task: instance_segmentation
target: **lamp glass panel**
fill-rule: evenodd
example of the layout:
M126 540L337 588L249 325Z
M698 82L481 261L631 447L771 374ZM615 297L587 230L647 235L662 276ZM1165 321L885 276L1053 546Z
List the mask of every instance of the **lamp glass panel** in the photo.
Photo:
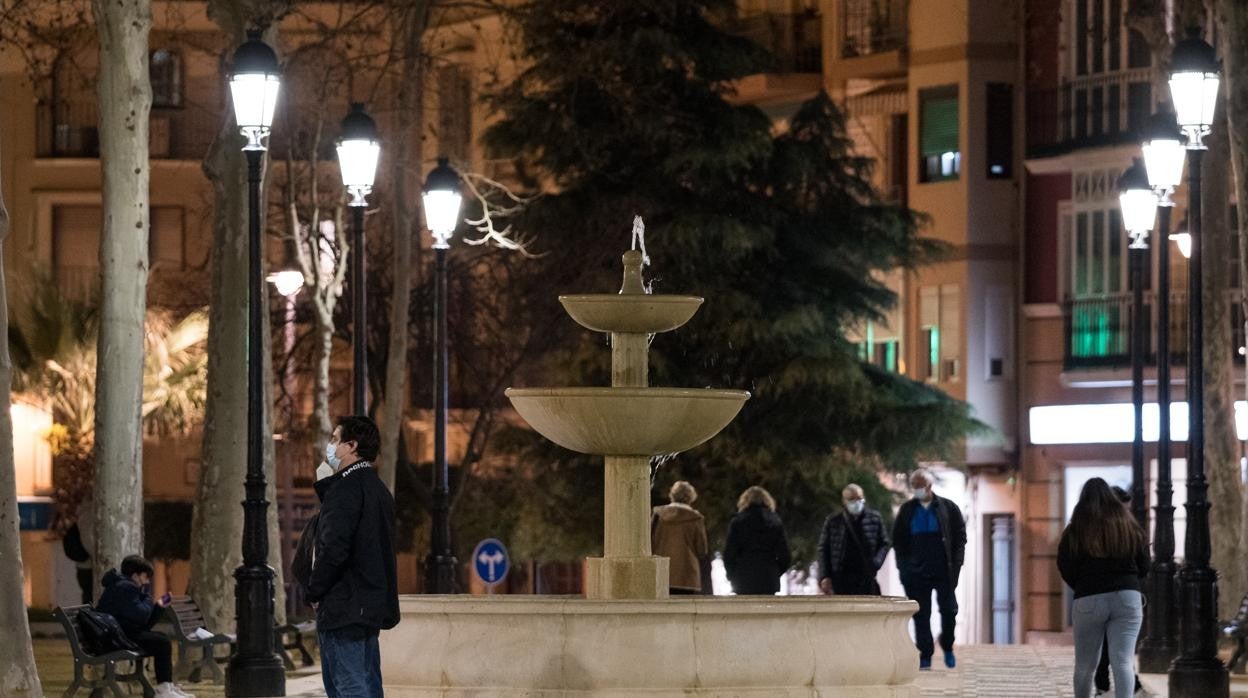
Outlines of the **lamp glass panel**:
M1152 230L1157 206L1156 198L1151 190L1133 189L1122 192L1119 196L1124 227L1129 232L1148 232Z
M1142 148L1145 164L1150 185L1156 189L1173 189L1180 184L1182 177L1186 155L1186 150L1182 142L1176 139L1157 139L1144 143Z
M338 158L344 187L351 188L373 187L380 150L379 144L374 140L360 140L345 140L340 142L337 147Z
M234 74L230 82L232 98L235 112L236 122L240 129L268 129L272 124L278 95L280 88L280 79L275 75L259 73Z
M453 232L458 223L461 203L461 196L457 191L437 190L424 192L423 198L426 223L427 228L435 233L447 235Z

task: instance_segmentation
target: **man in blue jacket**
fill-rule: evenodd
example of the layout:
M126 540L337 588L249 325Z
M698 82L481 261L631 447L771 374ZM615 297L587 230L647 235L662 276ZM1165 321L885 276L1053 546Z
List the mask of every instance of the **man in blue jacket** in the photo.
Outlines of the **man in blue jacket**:
M335 472L314 484L322 505L318 520L313 558L305 596L316 611L323 679L328 698L379 698L383 695L378 638L380 630L394 627L399 621L396 566L394 549L395 529L394 500L370 462L378 455L380 437L376 424L365 415L340 418L326 449L326 463Z
M920 654L920 670L930 669L934 646L930 624L932 597L934 592L941 617L941 632L939 640L947 667L954 668L956 664L953 647L958 607L955 593L964 559L967 538L965 524L961 511L951 500L935 495L932 489L934 481L928 470L918 469L909 478L914 497L901 505L894 523L893 538L900 578L908 597L918 602L919 610L914 616L916 644Z
M153 659L155 666L157 698L182 698L191 696L172 683L171 642L165 635L151 630L159 619L168 598L151 599L151 583L154 569L150 562L138 555L131 555L121 560L120 573L115 569L107 570L102 579L103 591L96 605L96 610L114 617L127 637Z

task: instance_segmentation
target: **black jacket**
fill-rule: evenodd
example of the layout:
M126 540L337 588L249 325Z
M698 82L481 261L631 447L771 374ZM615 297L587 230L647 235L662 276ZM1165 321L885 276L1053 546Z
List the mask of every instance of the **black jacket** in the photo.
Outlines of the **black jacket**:
M163 611L139 585L129 578L123 576L115 569L110 569L104 575L102 581L103 591L95 606L96 610L113 616L129 638L134 638L137 634L151 629L159 619Z
M932 507L940 527L948 572L948 578L956 587L964 560L965 550L967 540L965 522L958 506L950 500L933 494ZM911 518L918 507L923 506L915 499L911 498L900 506L893 528L893 542L896 553L896 562L903 584L907 581L910 570L909 566L912 541L910 531Z
M1064 531L1059 544L1057 563L1062 578L1072 590L1074 598L1123 590L1142 590L1141 582L1149 571L1150 561L1147 543L1142 538L1133 556L1117 558L1100 558L1083 555L1076 555L1072 552L1067 532Z
M791 565L791 556L782 522L777 514L763 505L753 505L734 516L730 523L723 557L727 575L736 594L773 594L780 590L779 578Z
M834 577L843 569L844 557L847 546L849 524L849 513L843 510L828 516L824 523L818 545L819 557L818 575L820 580ZM871 574L876 572L882 567L892 545L879 512L867 506L861 515L862 533L862 543L871 566Z
M394 627L399 621L395 551L394 500L373 467L367 462L361 461L334 475L317 482L314 487L322 503L316 528L315 552L305 597L309 603L317 603L317 622L319 630L332 630L353 627L360 630L373 632Z

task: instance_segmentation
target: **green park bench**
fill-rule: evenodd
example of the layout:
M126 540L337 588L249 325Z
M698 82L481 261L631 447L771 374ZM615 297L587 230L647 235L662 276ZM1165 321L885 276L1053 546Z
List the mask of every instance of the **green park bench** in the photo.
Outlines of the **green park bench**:
M62 698L72 698L82 688L88 689L91 695L96 695L107 689L117 698L127 695L129 691L123 691L119 682L139 682L144 698L152 698L155 693L144 672L144 655L138 652L121 650L97 656L89 653L85 648L78 620L79 611L89 606L80 605L67 607L56 607L53 615L61 623L73 654L74 666L74 680L65 692ZM129 664L132 668L128 671L119 671L119 665L123 663Z

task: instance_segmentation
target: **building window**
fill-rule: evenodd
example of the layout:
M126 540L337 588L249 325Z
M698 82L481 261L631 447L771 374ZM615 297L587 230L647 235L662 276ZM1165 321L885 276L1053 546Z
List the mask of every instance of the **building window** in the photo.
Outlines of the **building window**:
M166 49L158 49L150 53L149 60L149 75L152 92L152 107L182 107L182 81L180 57L177 53Z
M920 149L919 171L922 182L933 182L957 179L960 167L959 124L958 90L956 86L920 90Z
M960 363L961 307L960 288L953 283L937 286L926 286L919 289L920 349L918 379L933 382L956 382L960 376Z
M1013 126L1013 100L1012 85L1005 83L987 83L987 140L986 144L987 158L987 177L991 179L1008 179L1012 177L1013 150L1014 131Z
M900 364L899 357L900 341L885 328L879 326L874 323L868 322L862 335L862 339L856 345L859 359L864 362L893 373L899 372Z

